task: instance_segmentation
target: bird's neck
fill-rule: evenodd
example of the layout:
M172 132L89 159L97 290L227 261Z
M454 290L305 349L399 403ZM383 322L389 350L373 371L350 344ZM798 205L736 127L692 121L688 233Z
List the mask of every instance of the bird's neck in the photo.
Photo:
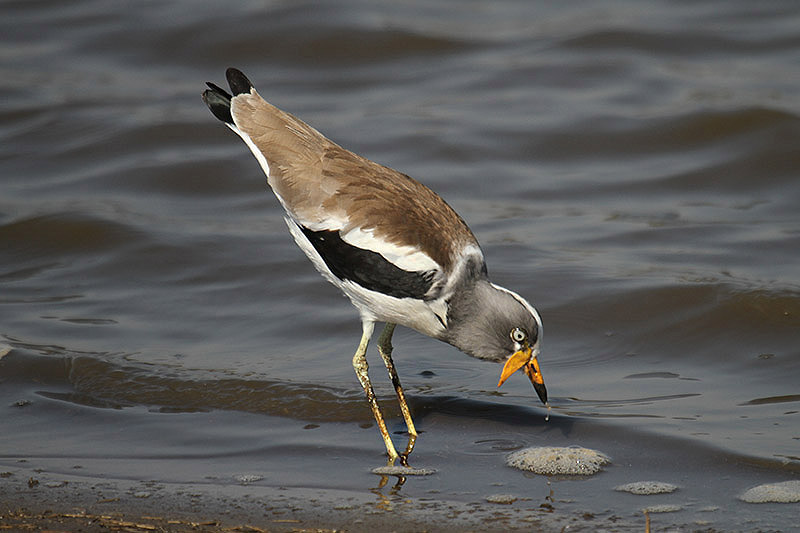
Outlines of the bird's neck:
M449 301L448 318L448 327L442 339L462 351L475 357L487 358L483 343L491 329L494 318L497 314L497 303L506 296L485 278L481 277L461 287Z

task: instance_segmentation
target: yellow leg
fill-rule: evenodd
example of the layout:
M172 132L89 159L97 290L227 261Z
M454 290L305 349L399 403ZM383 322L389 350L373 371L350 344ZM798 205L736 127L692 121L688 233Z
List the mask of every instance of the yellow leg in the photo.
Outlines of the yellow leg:
M408 467L408 455L412 452L418 435L413 422L398 375L395 369L391 355L392 351L391 339L396 325L387 322L378 340L378 349L388 370L389 376L396 392L402 414L408 429L409 439L405 452L400 455L401 464Z
M353 358L353 366L356 374L369 402L372 412L384 441L389 458L388 463L391 467L399 456L391 439L377 402L375 394L368 375L368 366L366 358L366 353L368 344L374 329L374 322L368 321L362 322L362 337L357 350Z

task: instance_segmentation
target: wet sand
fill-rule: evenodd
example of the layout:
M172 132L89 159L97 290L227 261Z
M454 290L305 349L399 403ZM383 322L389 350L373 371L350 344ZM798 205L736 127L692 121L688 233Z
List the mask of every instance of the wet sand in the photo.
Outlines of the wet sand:
M613 516L602 518L586 512L571 517L554 514L552 505L527 502L466 504L458 502L434 501L430 498L397 500L387 497L382 503L346 492L280 488L268 490L237 487L232 489L211 491L201 486L159 486L157 495L142 490L135 484L103 481L89 482L79 480L45 481L51 476L33 477L4 483L0 489L0 530L77 531L89 533L113 531L167 531L171 532L200 531L216 532L365 531L397 532L542 531L595 531L599 529L612 529L616 531L643 531L647 516L643 513L640 520L627 520Z
M403 500L377 503L371 498L360 498L351 493L305 489L209 490L198 486L160 486L157 496L119 482L90 484L81 481L41 482L37 484L30 478L4 486L0 493L3 503L0 509L0 528L97 532L112 530L135 531L253 531L383 531L412 532L427 531L454 532L477 531L554 531L569 523L571 530L591 530L612 525L615 521L594 520L594 516L586 515L569 520L549 518L550 508L512 509L506 504L466 505L462 503ZM639 526L630 525L634 531Z

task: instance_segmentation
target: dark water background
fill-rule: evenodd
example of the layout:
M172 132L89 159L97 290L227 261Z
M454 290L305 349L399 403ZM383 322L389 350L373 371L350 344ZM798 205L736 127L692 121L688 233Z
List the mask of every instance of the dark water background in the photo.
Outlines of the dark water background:
M198 2L3 1L0 9L0 354L0 469L12 473L0 483L15 488L35 468L44 476L145 482L166 495L189 486L223 494L246 482L249 492L281 488L376 500L375 512L394 513L387 505L474 505L503 528L553 519L577 525L641 528L643 506L674 503L682 510L657 517L661 525L731 529L790 529L798 504L744 504L736 497L752 485L800 478L800 3L786 2L365 2ZM405 329L395 334L395 359L421 431L413 462L440 471L390 491L369 470L382 463L383 447L349 362L361 332L356 310L317 274L288 236L279 207L245 145L212 117L198 97L206 80L222 83L226 66L241 67L268 100L306 120L341 145L416 177L441 194L467 220L482 244L493 280L528 297L542 314L545 334L541 362L554 410L548 424L528 381L518 377L496 390L499 369ZM551 444L592 446L613 458L605 472L586 480L533 477L503 466L505 454L520 447ZM644 498L612 491L618 484L649 479L681 485L673 495ZM372 352L372 376L395 431L404 431L383 366ZM492 493L513 493L524 500L498 509L483 499Z

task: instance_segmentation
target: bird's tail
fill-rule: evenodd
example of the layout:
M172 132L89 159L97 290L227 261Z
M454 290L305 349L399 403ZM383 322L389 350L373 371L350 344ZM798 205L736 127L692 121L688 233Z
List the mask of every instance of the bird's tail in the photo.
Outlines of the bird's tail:
M207 82L208 89L202 93L202 98L214 116L229 125L235 125L231 113L231 99L240 94L249 94L253 88L252 84L246 76L239 70L231 67L226 70L226 77L231 90L232 94L213 83Z

